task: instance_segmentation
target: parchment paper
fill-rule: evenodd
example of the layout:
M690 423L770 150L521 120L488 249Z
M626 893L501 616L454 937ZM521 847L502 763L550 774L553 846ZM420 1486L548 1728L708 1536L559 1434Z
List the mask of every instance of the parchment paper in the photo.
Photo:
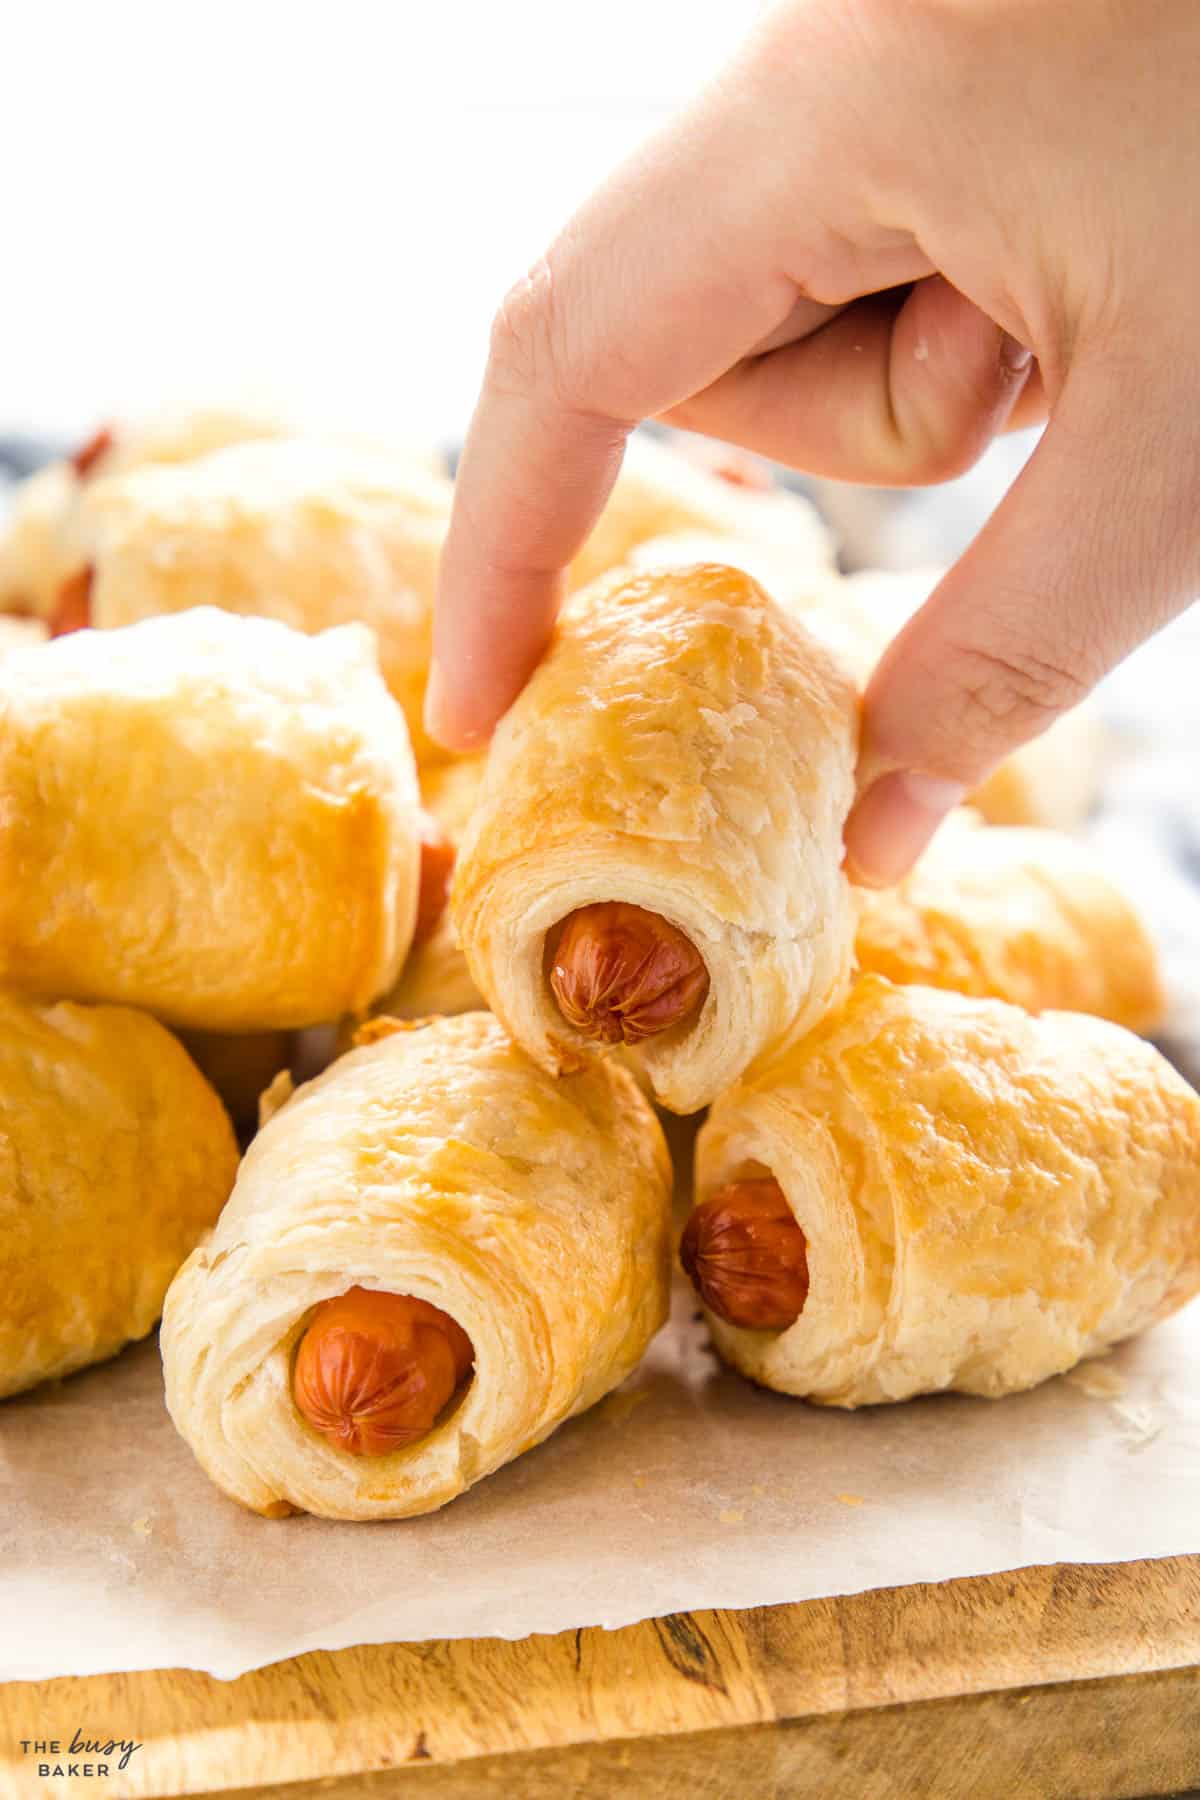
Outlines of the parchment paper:
M672 1322L623 1391L435 1516L391 1525L337 1525L306 1518L264 1522L223 1499L201 1473L165 1416L156 1343L140 1345L110 1364L0 1406L0 1680L183 1665L226 1677L308 1649L431 1637L524 1635L594 1625L613 1627L676 1610L777 1603L1056 1562L1113 1561L1200 1552L1200 1302L1145 1337L1029 1394L995 1402L945 1396L850 1414L824 1411L760 1392L720 1369L681 1285ZM1107 684L1106 712L1119 754L1094 831L1149 914L1164 948L1174 1007L1164 1046L1193 1081L1200 1081L1200 723L1194 700L1200 645L1200 607L1145 649Z
M139 1345L112 1363L0 1407L4 1495L0 1566L0 1679L35 1678L163 1666L195 1667L224 1677L313 1648L455 1636L516 1637L705 1607L745 1607L1061 1561L1111 1561L1200 1551L1200 1303L1139 1341L1029 1394L994 1403L949 1395L846 1415L759 1392L718 1367L681 1285L672 1322L626 1387L543 1445L430 1518L356 1526L299 1517L273 1522L245 1513L210 1487L164 1414L156 1343Z

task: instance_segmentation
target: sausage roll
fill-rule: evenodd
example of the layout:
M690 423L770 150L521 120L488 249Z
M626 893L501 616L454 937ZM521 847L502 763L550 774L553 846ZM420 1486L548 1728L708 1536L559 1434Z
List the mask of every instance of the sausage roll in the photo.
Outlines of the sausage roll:
M759 558L789 572L786 584L827 582L836 568L831 540L815 508L797 493L728 478L646 434L638 433L628 441L622 466L605 510L570 570L570 587L577 588L626 563L637 546L677 534L702 534L706 539L737 540L756 547ZM737 555L724 555L715 560L739 563Z
M456 872L452 906L471 975L511 1034L546 1069L578 1068L585 1053L621 1042L631 1046L659 1102L676 1112L698 1111L779 1040L805 1031L837 997L849 971L854 914L841 864L843 824L851 802L856 734L856 692L831 656L744 573L717 564L606 579L570 603L550 651L496 732L480 798Z
M907 878L893 889L856 891L859 913L855 947L858 967L901 984L916 983L1005 1000L1031 1011L1070 1010L1094 1014L1143 1033L1159 1025L1166 1007L1154 945L1136 912L1088 846L1055 831L1010 827L983 829L967 815L949 819Z
M113 1355L125 1344L148 1333L157 1321L169 1281L219 1213L233 1185L239 1153L219 1099L172 1036L148 1016L122 1008L31 1004L9 994L0 996L0 1395L6 1396Z
M289 428L275 416L209 407L135 425L127 423L101 427L69 457L48 464L19 486L0 538L0 610L27 611L44 618L69 618L73 604L77 616L89 550L80 506L85 497L101 479L144 465L182 463L228 444L285 434Z
M474 755L424 769L421 780L424 820L422 832L420 901L414 941L397 983L376 1005L374 1010L402 1020L422 1019L434 1014L449 1016L482 1008L486 1005L468 970L448 901L456 855L479 795L485 758Z
M260 1513L299 1510L346 1520L396 1518L435 1510L596 1402L631 1373L667 1314L670 1169L660 1127L627 1073L601 1064L557 1082L530 1063L488 1015L476 1013L411 1027L379 1020L366 1034L377 1034L287 1101L254 1140L215 1233L185 1264L168 1296L161 1340L169 1411L206 1472L226 1493Z
M384 680L405 711L414 744L427 756L435 749L423 735L422 705L430 661L437 567L453 494L449 480L417 467L404 455L344 442L294 439L238 445L176 468L149 468L97 485L87 504L87 530L91 545L89 622L102 629L206 604L236 613L269 616L308 633L351 621L362 621L376 632Z
M1086 701L1059 718L1043 734L1012 753L969 795L969 802L990 824L1033 825L1068 830L1084 822L1097 796L1104 753L1104 733L1093 704ZM928 597L942 576L942 570L869 571L827 584L814 601L797 594L796 601L809 628L830 645L865 686L886 647Z
M863 976L843 1009L772 1065L719 1100L698 1138L695 1210L685 1230L681 1256L706 1305L717 1348L736 1368L768 1388L849 1408L947 1388L993 1397L1029 1387L1165 1317L1200 1291L1200 1098L1149 1044L1109 1022L1064 1012L1034 1017L1006 1004Z
M299 1027L363 1008L394 981L414 931L419 867L419 799L404 719L380 680L369 632L350 626L310 639L277 623L200 610L107 633L85 632L0 659L0 983L32 992L138 1005L175 1025L201 1030L239 1032Z

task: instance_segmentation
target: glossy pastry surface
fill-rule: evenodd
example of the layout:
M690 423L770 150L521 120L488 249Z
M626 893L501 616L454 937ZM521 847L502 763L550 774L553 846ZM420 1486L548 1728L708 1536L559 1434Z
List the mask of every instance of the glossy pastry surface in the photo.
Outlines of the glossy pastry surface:
M1200 1290L1200 1098L1149 1044L1110 1022L1065 1012L1033 1017L1009 1005L863 976L843 1008L779 1060L714 1105L697 1143L697 1200L747 1178L778 1183L804 1236L808 1289L796 1321L783 1330L748 1330L709 1314L720 1354L752 1379L779 1391L834 1405L856 1406L945 1389L995 1396L1027 1388L1165 1317Z
M212 1479L246 1506L269 1514L296 1508L345 1519L394 1518L433 1510L528 1448L613 1388L634 1368L667 1313L670 1171L661 1129L627 1073L604 1064L557 1081L535 1067L484 1013L416 1026L370 1028L371 1040L293 1096L254 1140L215 1234L189 1261L170 1291L161 1341L171 1416ZM417 1347L433 1389L424 1420L404 1395L399 1415L387 1408L411 1373L407 1332L438 1333L453 1361L443 1369L438 1346ZM376 1294L365 1314L356 1288Z
M91 599L92 623L103 629L203 604L236 613L267 616L309 633L357 620L376 632L383 678L404 709L415 746L439 757L423 733L421 711L431 652L432 615L438 562L452 499L451 483L399 453L335 440L298 438L238 445L176 468L151 467L97 485L88 498L85 514L94 570Z
M782 489L726 479L668 442L638 432L628 441L621 470L603 514L570 569L570 587L576 589L633 560L638 547L653 541L693 533L704 539L735 540L755 547L761 566L788 572L789 584L815 584L832 576L835 566L832 540L815 508L802 496ZM738 563L738 557L705 551L701 559ZM749 571L761 579L759 567Z
M605 1020L630 1020L621 1034L663 1105L687 1113L709 1102L770 1046L807 1028L835 999L847 976L854 911L841 865L841 830L852 797L857 718L854 687L829 654L742 572L717 564L612 576L570 602L553 645L493 739L481 797L458 862L452 908L472 976L511 1034L546 1068L571 1069L613 1039Z
M135 423L127 421L109 422L95 429L71 455L43 466L17 488L9 514L0 527L0 609L27 611L46 619L54 612L64 582L80 574L91 553L90 536L82 512L84 499L106 478L149 465L183 463L229 444L286 434L293 428L277 416L260 411L209 406Z
M1166 1006L1154 946L1135 910L1094 851L1062 833L1044 829L971 825L967 815L948 820L909 876L893 889L855 891L859 912L855 949L858 967L902 984L919 983L1008 1001L1032 1011L1063 1010L1091 1013L1143 1033L1160 1023Z
M30 1003L0 993L0 1396L106 1358L154 1328L169 1281L219 1213L233 1185L238 1153L230 1123L217 1097L170 1033L143 1014L122 1008Z
M394 980L412 935L417 901L419 808L414 769L402 715L381 683L369 634L351 626L310 639L277 623L202 610L111 632L85 632L0 659L0 981L24 991L136 1004L176 1025L217 1032L247 1032L312 1025L365 1007Z

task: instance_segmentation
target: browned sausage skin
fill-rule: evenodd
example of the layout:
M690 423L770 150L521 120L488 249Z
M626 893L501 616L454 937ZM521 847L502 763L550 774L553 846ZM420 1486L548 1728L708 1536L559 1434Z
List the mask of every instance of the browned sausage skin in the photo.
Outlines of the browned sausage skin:
M727 1323L749 1329L782 1330L793 1324L805 1307L809 1286L806 1239L778 1183L770 1177L735 1181L717 1190L691 1213L680 1244L681 1263L706 1307Z
M413 942L417 943L429 937L436 928L447 904L456 858L456 847L439 824L430 814L423 812L417 916Z
M60 584L48 622L51 637L59 637L89 628L91 623L91 598L94 570L90 563L66 577Z
M101 427L73 453L69 460L77 476L82 480L90 475L95 466L112 447L115 441L115 435L111 426L106 425Z
M700 1010L709 989L709 975L701 957L686 935L657 914L625 902L601 902L577 910L565 919L551 953L550 985L565 1021L589 1038L604 1044L635 1044L687 1020Z
M414 1297L355 1287L317 1307L296 1351L292 1374L294 1404L313 1429L343 1450L358 1456L379 1456L414 1443L427 1434L473 1366L474 1352L468 1337L449 1315Z

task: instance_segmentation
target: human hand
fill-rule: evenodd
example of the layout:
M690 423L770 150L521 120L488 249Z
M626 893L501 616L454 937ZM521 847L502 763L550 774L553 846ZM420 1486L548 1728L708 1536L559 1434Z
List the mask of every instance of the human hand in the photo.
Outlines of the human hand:
M564 592L564 569L601 512L634 423L657 415L822 475L894 486L942 480L971 465L999 429L1051 416L1034 457L978 538L888 650L867 691L858 799L846 831L849 869L860 881L891 882L906 871L949 808L1003 756L1047 726L1200 587L1200 339L1191 320L1200 279L1200 8L1186 0L792 0L769 11L725 75L588 201L498 313L484 385L463 456L442 571L429 728L457 749L480 743L537 663Z

